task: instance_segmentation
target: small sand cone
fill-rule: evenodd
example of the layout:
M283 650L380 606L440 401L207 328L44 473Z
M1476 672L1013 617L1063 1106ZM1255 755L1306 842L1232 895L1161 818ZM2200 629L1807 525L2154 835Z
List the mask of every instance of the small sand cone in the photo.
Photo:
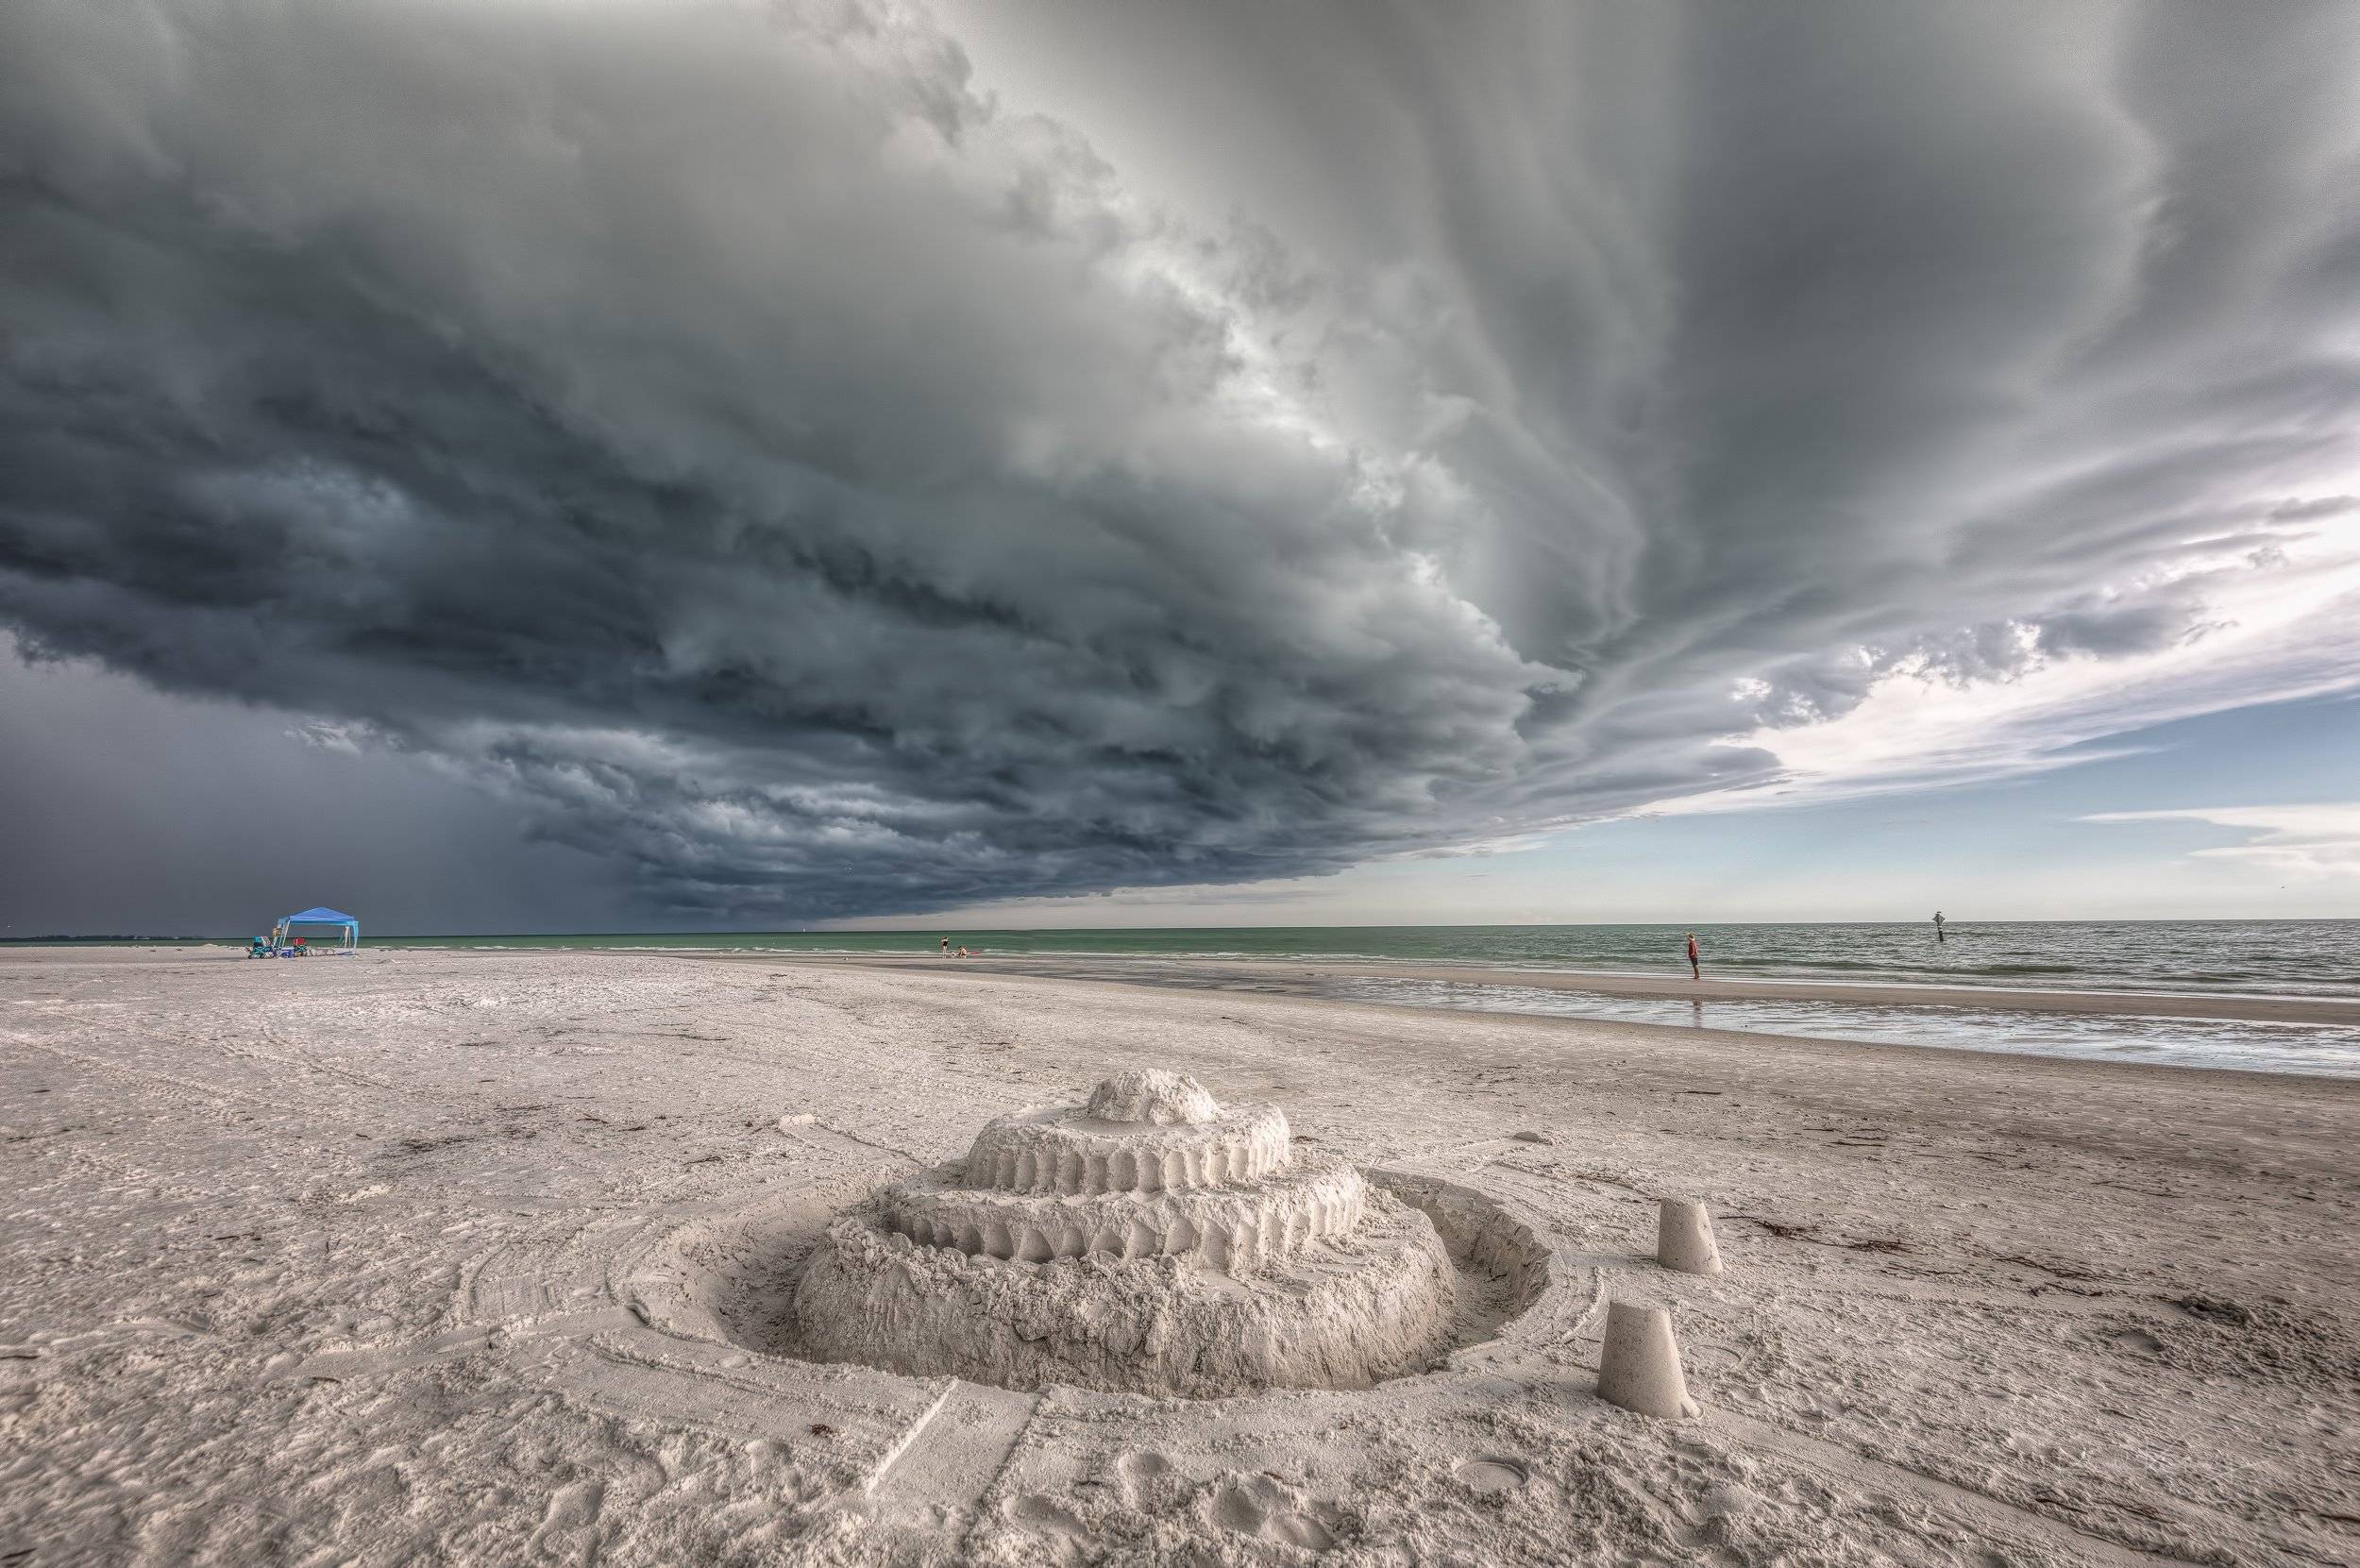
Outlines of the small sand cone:
M1610 1301L1597 1393L1608 1402L1644 1415L1673 1420L1697 1415L1697 1406L1689 1398L1669 1312L1664 1307Z
M1691 1274L1718 1275L1724 1271L1707 1206L1697 1200L1663 1199L1660 1206L1658 1261L1663 1268Z

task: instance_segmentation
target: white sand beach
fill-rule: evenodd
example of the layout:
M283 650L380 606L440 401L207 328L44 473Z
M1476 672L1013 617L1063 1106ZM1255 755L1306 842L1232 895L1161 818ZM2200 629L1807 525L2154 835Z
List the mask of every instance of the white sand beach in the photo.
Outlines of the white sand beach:
M0 1564L557 1562L2301 1564L2360 1556L2359 1084L2318 1078L2156 1068L1370 1005L967 968L625 953L380 951L325 961L248 963L215 950L49 950L0 954ZM1513 1312L1430 1369L1371 1386L1189 1400L1054 1386L1026 1390L803 1361L767 1320L828 1217L883 1184L960 1157L987 1118L1078 1099L1110 1071L1146 1066L1191 1074L1223 1103L1277 1104L1300 1148L1492 1205L1538 1247ZM1608 1299L1670 1306L1697 1417L1657 1421L1594 1395ZM1653 1262L1658 1197L1707 1199L1726 1273L1673 1274Z

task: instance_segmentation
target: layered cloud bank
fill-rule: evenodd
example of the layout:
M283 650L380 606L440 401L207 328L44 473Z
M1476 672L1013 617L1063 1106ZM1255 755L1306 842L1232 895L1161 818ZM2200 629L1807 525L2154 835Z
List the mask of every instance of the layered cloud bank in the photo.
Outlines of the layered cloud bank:
M2360 875L2360 802L2333 802L2301 805L2198 808L2100 814L2087 819L2101 822L2187 821L2245 834L2248 842L2195 849L2196 857L2246 862L2278 875L2315 878Z
M1683 799L1725 799L1863 769L1780 737L1833 734L1896 691L2063 690L2011 734L1929 772L2005 767L2125 725L2107 694L2135 689L2139 719L2360 683L2353 639L2360 349L2360 13L2350 8L1638 8L1172 7L1106 40L1107 120L992 85L934 10L887 5L193 0L122 7L22 0L0 14L0 619L36 651L92 655L160 686L314 713L334 743L416 750L514 797L548 835L632 864L652 903L678 912L813 919L1126 886L1291 876ZM1169 160L1134 169L1097 149L1146 136Z

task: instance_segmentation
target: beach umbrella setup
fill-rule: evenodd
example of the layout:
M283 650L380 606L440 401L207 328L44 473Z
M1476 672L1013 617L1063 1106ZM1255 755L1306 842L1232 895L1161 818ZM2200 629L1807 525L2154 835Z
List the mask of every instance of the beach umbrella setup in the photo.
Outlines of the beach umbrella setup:
M274 928L270 946L274 951L286 952L298 927L334 928L338 935L337 945L321 951L350 952L358 949L360 923L356 918L325 906L316 906L280 919Z

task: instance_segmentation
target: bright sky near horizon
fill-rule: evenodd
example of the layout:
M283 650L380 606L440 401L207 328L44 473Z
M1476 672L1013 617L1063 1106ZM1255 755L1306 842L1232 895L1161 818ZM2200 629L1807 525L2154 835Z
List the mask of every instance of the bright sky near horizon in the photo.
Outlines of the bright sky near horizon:
M763 928L847 920L1062 925L2360 915L2360 7L1564 5L925 6L898 0L273 4L26 0L0 22L0 932L228 930L321 901L401 930Z

